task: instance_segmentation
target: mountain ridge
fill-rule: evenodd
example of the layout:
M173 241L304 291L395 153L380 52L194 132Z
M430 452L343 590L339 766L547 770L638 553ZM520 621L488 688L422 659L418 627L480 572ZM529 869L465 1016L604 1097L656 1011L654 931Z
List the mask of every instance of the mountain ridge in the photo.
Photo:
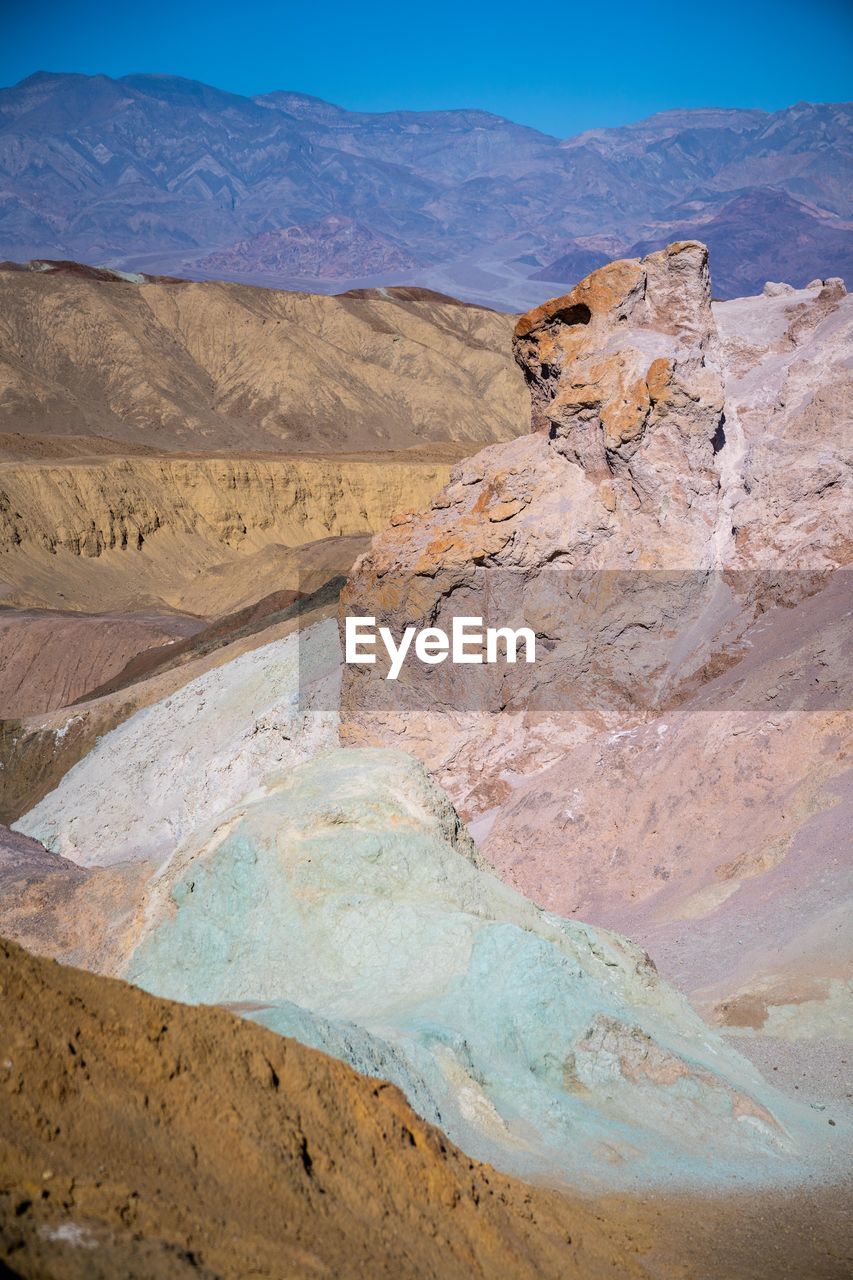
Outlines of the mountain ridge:
M627 125L561 139L479 109L357 113L308 95L283 89L248 97L178 77L138 73L120 78L39 72L0 92L0 258L72 258L125 269L329 291L406 282L512 310L539 304L548 293L537 274L575 245L611 258L670 234L675 218L710 220L746 189L777 190L839 222L831 236L798 253L784 219L768 226L777 273L794 285L841 273L851 253L853 200L853 110L849 104L799 104L774 112L735 108L666 111ZM760 271L741 256L733 266L711 264L718 296L761 290ZM321 228L330 216L359 228L352 245L327 244ZM284 237L288 252L269 254L270 238Z

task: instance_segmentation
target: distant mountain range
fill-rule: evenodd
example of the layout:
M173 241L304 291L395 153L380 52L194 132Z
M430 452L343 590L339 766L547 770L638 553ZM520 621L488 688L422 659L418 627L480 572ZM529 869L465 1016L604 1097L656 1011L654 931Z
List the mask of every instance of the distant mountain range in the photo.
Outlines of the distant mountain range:
M732 109L666 112L623 128L595 130L564 141L478 110L358 114L302 94L282 92L247 98L184 79L148 75L121 77L39 73L0 93L0 258L72 258L121 268L328 291L388 283L418 284L508 308L531 306L611 258L692 236L710 243L715 294L723 298L758 291L768 277L801 285L818 276L853 276L853 104L800 104L775 113Z

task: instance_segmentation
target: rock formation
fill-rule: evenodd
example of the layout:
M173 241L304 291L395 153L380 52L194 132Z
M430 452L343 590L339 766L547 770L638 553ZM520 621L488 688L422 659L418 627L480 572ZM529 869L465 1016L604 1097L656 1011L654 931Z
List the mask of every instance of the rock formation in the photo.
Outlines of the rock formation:
M358 563L342 600L342 612L376 616L396 633L407 623L443 625L454 612L535 628L539 647L535 666L417 669L391 684L380 667L346 667L341 728L346 742L395 744L420 755L460 805L487 856L507 879L548 908L612 925L659 952L663 970L718 1021L793 1036L837 1029L850 958L837 933L849 892L837 847L850 727L850 373L853 306L841 283L817 281L805 289L710 306L704 250L692 243L600 270L567 295L521 319L515 346L532 391L534 434L466 460L431 506L379 535ZM769 936L751 936L763 919Z
M461 733L474 742L476 730L450 725L456 713L477 712L489 745L467 753L469 784L509 767L518 772L546 759L564 734L623 727L679 700L701 674L729 656L754 616L780 600L792 602L820 584L815 573L843 565L849 552L844 506L850 463L842 420L829 421L832 406L842 406L849 381L843 365L852 312L841 289L826 287L792 299L762 299L763 336L746 352L738 326L759 327L752 302L726 303L729 328L722 341L710 305L705 250L685 243L636 262L610 264L569 294L520 319L515 348L532 390L533 434L486 451L460 465L429 511L397 520L359 561L342 599L342 613L375 615L396 633L410 623L439 624L452 613L497 614L506 626L526 621L541 640L537 665L493 672L445 667L390 684L382 667L349 666L344 673L344 729L352 741L407 741L423 752L459 801L466 801L466 780L457 753ZM395 739L394 712L404 708L409 718L401 737ZM826 373L819 390L807 381L815 362ZM513 716L525 718L525 733L513 744ZM488 807L486 794L468 810Z
M719 483L713 463L714 442L720 430L723 395L717 336L712 314L707 252L699 243L684 242L640 261L628 260L610 264L580 283L572 293L544 305L520 319L515 330L515 354L531 390L533 431L546 431L552 450L569 460L598 488L604 519L613 514L608 540L617 541L600 567L674 568L704 569L708 563ZM576 564L586 563L588 549L571 547L569 555ZM576 529L580 523L573 510L570 519Z
M441 625L450 613L489 615L492 623L532 626L541 642L536 666L497 669L443 668L389 685L380 667L347 667L344 677L344 729L352 741L393 741L395 713L406 708L405 740L424 756L468 813L488 807L502 791L501 772L529 770L593 728L616 727L645 714L649 704L671 697L682 672L670 663L689 627L711 633L723 510L715 451L722 431L723 385L719 341L711 310L706 251L700 245L680 244L640 262L615 263L603 268L568 295L522 318L516 329L516 353L532 389L534 432L510 445L495 447L460 465L430 510L381 533L358 563L342 599L342 613L380 616L395 634L412 621ZM457 754L464 735L464 762Z

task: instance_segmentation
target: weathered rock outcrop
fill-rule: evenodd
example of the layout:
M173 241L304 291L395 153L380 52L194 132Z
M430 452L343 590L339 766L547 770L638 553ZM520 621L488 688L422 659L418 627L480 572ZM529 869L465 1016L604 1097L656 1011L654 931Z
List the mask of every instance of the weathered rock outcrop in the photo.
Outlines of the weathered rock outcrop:
M515 353L532 392L532 428L547 431L553 450L575 463L598 488L604 510L616 516L620 535L635 540L640 550L632 565L704 568L710 559L709 536L714 526L719 478L713 463L714 443L719 434L724 402L716 327L712 316L707 251L698 243L685 241L644 259L614 262L583 281L571 292L522 317L515 330ZM608 568L617 567L612 554L625 564L632 548L626 543L609 549Z
M344 669L342 728L347 741L395 744L417 753L450 791L501 874L545 906L612 925L659 951L667 972L721 1021L815 1035L834 1026L850 957L838 934L838 914L850 893L836 849L851 722L850 657L850 370L853 304L838 281L710 307L702 246L689 244L598 271L577 289L520 320L515 344L532 392L534 434L465 461L431 507L379 535L357 566L343 599L343 612L376 616L396 633L407 623L445 625L454 612L536 630L538 659L533 666L420 668L414 660L395 685L382 679L383 667ZM764 921L768 939L750 937L757 921Z
M428 511L398 519L360 560L342 597L342 613L376 616L398 635L406 624L444 625L453 613L484 616L491 624L531 626L540 642L535 667L409 669L396 683L385 682L382 664L346 668L343 691L343 730L352 742L397 742L419 752L470 813L487 808L507 790L499 775L541 765L591 730L623 728L681 700L706 673L734 660L737 643L754 617L778 601L794 602L820 584L820 575L848 559L847 487L852 472L842 410L850 379L844 363L853 310L838 286L818 287L787 297L735 302L718 308L723 339L711 311L705 250L689 242L636 261L607 265L564 297L522 318L516 330L516 352L532 389L534 433L461 463Z
M351 741L404 740L423 756L469 812L487 807L507 789L500 775L541 765L590 730L646 715L649 705L672 698L683 673L672 661L689 626L702 640L685 656L700 666L715 625L707 614L717 589L721 478L715 455L721 436L723 381L704 247L686 242L638 262L615 263L603 268L568 295L522 318L516 330L516 353L532 388L534 433L505 446L495 446L460 465L429 511L398 522L379 536L359 562L342 599L342 612L378 616L397 634L406 623L445 625L451 613L487 616L491 625L529 625L537 634L540 650L534 667L436 668L425 677L422 668L389 686L380 667L348 667L344 677L344 728Z

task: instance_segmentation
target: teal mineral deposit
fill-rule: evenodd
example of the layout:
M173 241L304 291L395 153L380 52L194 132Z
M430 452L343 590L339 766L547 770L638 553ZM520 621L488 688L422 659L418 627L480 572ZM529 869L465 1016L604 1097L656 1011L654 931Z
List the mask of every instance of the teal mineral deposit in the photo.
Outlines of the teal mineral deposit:
M127 962L125 977L158 994L184 1001L228 1003L256 1020L397 1083L422 1115L439 1124L466 1151L510 1171L599 1186L784 1181L805 1174L819 1150L815 1114L780 1096L658 976L645 954L617 935L543 912L493 876L483 862L448 800L415 760L393 750L338 749L268 781L263 794L230 810L182 845L148 893L145 932Z

